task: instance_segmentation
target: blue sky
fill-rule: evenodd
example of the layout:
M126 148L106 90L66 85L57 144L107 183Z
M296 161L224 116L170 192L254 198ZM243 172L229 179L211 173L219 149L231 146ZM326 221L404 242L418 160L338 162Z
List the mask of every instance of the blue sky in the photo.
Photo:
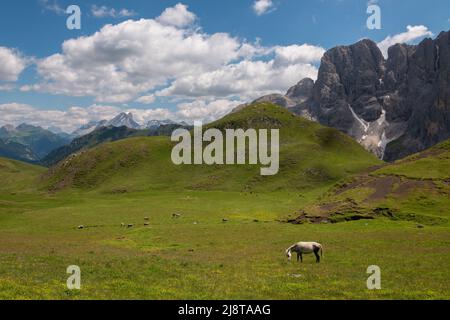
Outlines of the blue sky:
M306 75L314 78L323 51L337 45L351 44L362 38L369 38L379 43L390 36L396 40L415 43L428 36L450 29L450 0L371 0L381 8L382 30L369 30L366 25L368 0L261 0L263 11L256 11L255 0L188 0L184 1L154 0L111 1L19 0L3 0L0 5L0 49L0 116L0 123L34 122L43 126L58 125L68 131L88 120L106 117L122 110L133 111L141 123L153 118L172 117L185 120L203 119L210 120L222 115L236 104L269 92L282 92ZM65 8L71 4L78 4L82 12L82 30L67 30ZM62 50L63 41L75 39L66 49ZM101 29L105 24L112 24L109 30Z

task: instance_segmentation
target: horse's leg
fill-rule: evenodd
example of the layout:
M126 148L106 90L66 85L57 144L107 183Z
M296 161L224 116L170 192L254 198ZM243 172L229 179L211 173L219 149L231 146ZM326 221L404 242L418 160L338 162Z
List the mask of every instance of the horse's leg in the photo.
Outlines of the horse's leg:
M297 262L299 262L300 255L301 254L297 253Z
M301 263L303 263L303 260L302 253L298 254L300 255Z
M316 249L315 248L314 253L316 257L316 263L320 263L320 257L318 253L320 251Z

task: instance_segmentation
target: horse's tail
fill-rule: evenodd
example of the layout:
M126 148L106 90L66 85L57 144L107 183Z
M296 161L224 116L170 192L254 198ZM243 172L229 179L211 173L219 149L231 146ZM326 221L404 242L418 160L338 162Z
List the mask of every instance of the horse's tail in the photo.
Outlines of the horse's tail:
M321 258L323 258L323 247L321 244L320 249Z

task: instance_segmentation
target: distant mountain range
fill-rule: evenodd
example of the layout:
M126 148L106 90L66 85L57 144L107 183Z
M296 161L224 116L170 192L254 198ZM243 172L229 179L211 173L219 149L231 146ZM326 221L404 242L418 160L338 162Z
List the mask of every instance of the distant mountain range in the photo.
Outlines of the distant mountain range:
M110 120L92 121L70 134L63 132L60 128L52 127L46 129L36 126L26 124L22 124L16 127L10 125L6 125L0 128L0 156L32 163L40 163L46 165L51 165L61 160L72 153L104 142L117 140L132 136L147 135L170 135L174 129L190 126L184 122L179 123L171 120L151 120L146 125L141 125L135 121L131 113L121 113Z
M141 125L134 120L132 113L121 113L117 115L117 116L110 120L92 121L85 125L84 125L72 133L72 137L79 137L90 133L97 129L104 127L121 127L123 126L132 129L140 130L147 129L157 129L162 126L173 125L188 126L188 124L184 122L177 122L170 120L152 120L148 121L146 125Z
M11 125L7 125L0 128L0 138L2 142L0 145L0 155L19 160L30 162L37 162L48 154L49 152L70 142L71 138L66 134L56 134L40 127L26 124L22 124L16 127Z
M450 138L450 32L442 32L435 40L426 39L417 45L398 44L391 47L388 52L389 57L385 59L377 45L372 40L364 39L353 45L336 47L326 52L323 56L316 83L310 79L304 79L288 91L286 95L270 95L257 99L256 102L264 101L274 103L287 108L295 113L346 133L354 138L368 150L385 160L392 161L423 150ZM240 106L235 110L239 110L244 106Z

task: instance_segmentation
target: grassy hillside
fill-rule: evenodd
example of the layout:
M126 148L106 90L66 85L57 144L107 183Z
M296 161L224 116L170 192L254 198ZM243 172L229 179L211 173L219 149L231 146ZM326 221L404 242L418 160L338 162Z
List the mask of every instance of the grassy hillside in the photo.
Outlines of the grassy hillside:
M32 190L36 189L39 178L46 170L45 168L9 159L0 158L0 192L5 192L9 191L14 192L20 192L28 190Z
M335 221L346 219L356 219L365 218L369 219L379 216L385 216L393 219L408 220L427 225L437 225L450 223L450 139L429 149L396 162L342 181L331 191L322 198L319 204L308 207L297 220L297 222L308 220L320 221L324 219Z
M412 179L446 181L450 179L450 140L447 140L425 151L408 157L398 161L391 165L382 168L373 173L378 176L385 175L393 175Z
M131 137L148 136L169 136L173 130L174 130L183 126L176 124L172 124L168 125L163 125L156 128L136 130L124 126L120 127L116 127L112 126L99 128L90 133L75 139L69 144L56 149L49 153L45 158L40 161L41 164L47 166L52 166L71 155L78 152L92 148L103 143L116 141Z
M103 127L92 132L86 135L76 138L69 144L56 149L50 152L45 158L41 160L41 163L46 166L51 166L57 163L72 154L80 151L81 150L91 148L100 144L104 143L118 140L135 135L138 135L139 130L128 128L124 126L122 127Z
M293 115L283 108L269 104L255 104L207 126L220 129L233 128L276 128L280 129L280 172L275 176L264 177L260 175L260 165L219 166L195 165L175 166L171 160L171 152L174 145L168 137L138 137L105 144L70 157L51 169L43 180L43 186L55 190L67 188L94 189L117 193L152 189L165 190L208 190L253 191L302 190L321 187L331 184L344 177L382 163L350 138L334 129L326 128L318 124Z

